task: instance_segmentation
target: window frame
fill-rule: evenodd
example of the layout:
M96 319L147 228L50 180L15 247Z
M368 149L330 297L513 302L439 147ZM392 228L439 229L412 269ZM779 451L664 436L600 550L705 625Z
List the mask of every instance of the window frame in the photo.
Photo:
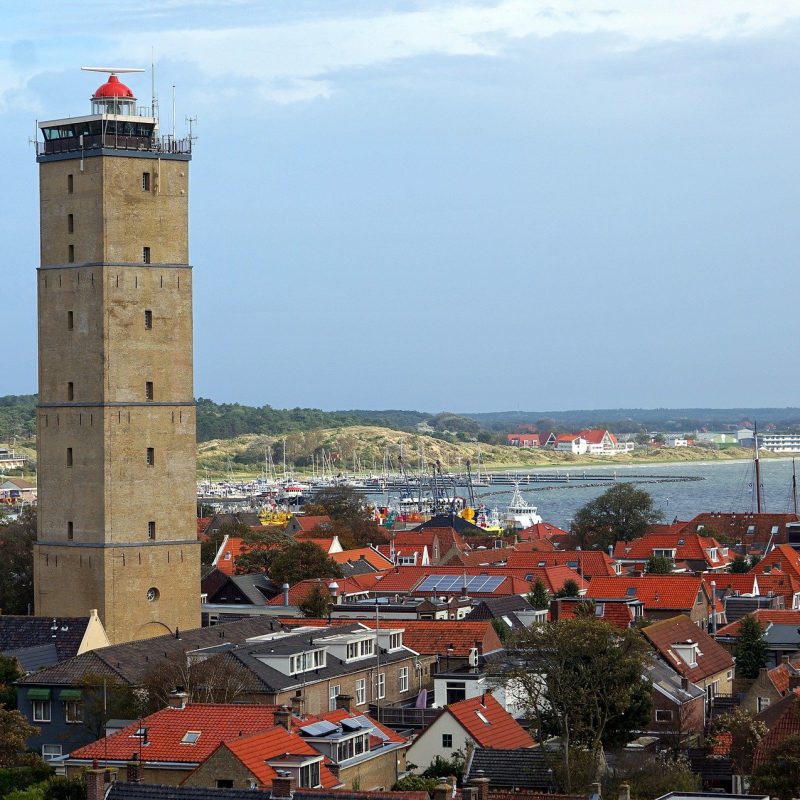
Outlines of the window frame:
M367 700L366 685L366 678L362 678L356 679L355 685L356 705L365 705Z
M442 749L453 749L453 733L442 733Z
M78 724L83 723L83 700L63 700L64 710L64 716L66 724Z
M407 692L409 688L409 667L401 667L399 671L398 676L399 692L402 693Z
M377 676L376 687L377 699L384 699L386 695L386 672L379 672Z
M32 718L33 722L38 723L49 723L52 719L52 701L48 699L48 700L31 700Z

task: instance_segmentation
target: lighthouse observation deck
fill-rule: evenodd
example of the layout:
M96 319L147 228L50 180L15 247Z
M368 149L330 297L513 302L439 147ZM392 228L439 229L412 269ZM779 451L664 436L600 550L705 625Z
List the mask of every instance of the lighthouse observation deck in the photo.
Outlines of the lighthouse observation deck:
M149 107L137 106L135 97L130 89L112 74L106 83L102 84L91 98L91 114L87 115L40 122L38 126L42 133L43 141L37 142L37 161L57 160L61 158L87 157L115 151L138 152L148 156L154 155L187 159L191 157L191 137L179 139L169 135L159 135L158 121Z

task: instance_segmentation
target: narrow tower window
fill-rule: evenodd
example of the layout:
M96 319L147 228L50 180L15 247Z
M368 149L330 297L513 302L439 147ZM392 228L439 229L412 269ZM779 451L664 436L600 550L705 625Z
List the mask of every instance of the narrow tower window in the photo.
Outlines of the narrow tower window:
M155 460L154 452L154 448L148 447L146 451L146 462L148 466L154 466Z
M71 213L67 215L67 221L68 233L70 234L74 233L74 215Z
M67 387L67 401L74 401L74 382L68 382Z
M74 245L70 244L69 246L68 244L68 262L72 264L75 260L75 256Z
M72 310L67 312L67 330L73 330L74 326L74 314Z
M73 521L67 521L67 540L73 540L74 536L74 530Z
M73 193L74 189L74 178L73 174L67 174L67 189L68 193Z
M148 538L152 540L156 539L156 525L155 521L148 521Z
M151 263L151 251L149 246L144 246L142 250L142 259L143 263L147 263L147 264Z
M142 190L149 192L150 190L150 172L143 172L142 177Z
M144 310L144 325L146 330L151 330L153 326L153 317L152 310Z
M152 401L154 398L154 389L152 381L147 381L145 385L145 397L147 401Z
M66 467L73 467L73 448L68 446L66 454Z

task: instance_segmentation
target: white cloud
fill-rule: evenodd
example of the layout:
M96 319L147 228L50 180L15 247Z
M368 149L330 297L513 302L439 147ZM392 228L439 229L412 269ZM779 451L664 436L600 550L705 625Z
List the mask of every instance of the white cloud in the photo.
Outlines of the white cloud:
M98 38L91 58L113 62L147 55L152 44L159 56L191 64L208 80L239 79L256 82L252 90L273 102L290 102L330 96L334 89L331 77L342 70L362 69L417 56L492 56L501 54L510 43L528 37L544 38L564 33L582 35L613 34L618 47L639 47L653 42L698 38L712 40L757 35L800 16L797 0L674 0L668 3L657 0L554 0L544 4L529 0L500 0L492 4L461 1L420 6L416 10L376 12L370 2L351 5L347 15L338 2L333 8L339 16L325 16L325 0L321 0L319 13L299 18L278 23L265 21L266 8L243 0L226 0L228 28L209 18L204 24L204 11L214 6L206 0L171 0L159 6L161 16L155 30L142 29L153 23L145 14L134 33L129 26L107 25L92 32ZM86 42L75 48L54 38L50 43L52 51L43 53L37 68L26 72L75 67L76 49L86 53ZM198 23L189 28L178 25L190 8ZM18 85L15 80L0 85L0 94ZM132 41L142 42L141 48L132 52ZM170 29L170 9L176 13ZM48 50L47 40L39 48Z

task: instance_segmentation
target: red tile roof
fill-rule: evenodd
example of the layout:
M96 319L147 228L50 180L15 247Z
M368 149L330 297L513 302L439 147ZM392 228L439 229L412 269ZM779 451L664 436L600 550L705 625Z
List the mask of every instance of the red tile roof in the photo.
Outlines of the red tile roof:
M772 720L769 724L769 730L759 743L754 756L753 767L756 768L770 758L770 751L788 737L800 735L800 689L796 689L779 702L780 709L778 719L772 719L778 706L772 706L763 713L772 712L768 715Z
M698 682L724 671L733 669L734 662L730 653L713 638L683 614L672 618L654 623L642 629L643 634L659 652L669 666L693 682ZM673 646L683 642L697 642L696 666L690 666Z
M270 760L275 760L287 754L317 756L322 755L296 733L291 733L281 726L276 726L270 730L247 736L243 736L230 741L221 743L219 747L226 747L258 780L261 788L269 788L278 772L266 762ZM333 788L342 785L340 780L330 771L324 762L320 766L320 782L324 788Z
M554 543L548 539L531 539L533 540L519 541L514 547L517 552L552 552L556 550L556 547Z
M758 609L749 615L755 617L764 629L771 624L783 624L796 626L800 626L800 610L784 609ZM741 619L721 628L717 632L717 636L732 637L738 636L739 628L741 624Z
M732 553L723 554L724 547L713 537L682 531L661 533L649 533L642 537L628 542L618 541L613 552L616 559L641 559L645 561L657 550L675 550L675 560L683 561L688 560L705 561L709 569L722 569L728 565L732 559Z
M600 576L616 576L612 561L606 553L598 551L579 551L561 551L538 553L515 553L509 556L507 566L513 568L548 567L563 565L575 570L584 577L591 579Z
M791 575L795 578L800 580L800 553L787 544L779 544L763 557L751 570L752 573L761 574L769 573L773 571L780 571Z
M277 548L278 544L263 545L257 544L251 545L239 537L226 536L222 543L213 563L216 568L228 575L235 574L236 561L249 547L256 550L261 548L270 549ZM332 539L305 539L301 541L310 541L319 546L327 554L333 541Z
M748 545L755 543L765 545L772 539L773 543L786 543L788 539L787 523L799 520L798 516L792 513L764 513L760 514L748 513L743 514L710 512L700 514L686 524L685 530L697 532L699 527L707 534L713 531L735 541L740 541Z
M534 743L533 739L490 693L451 704L444 710L455 718L480 747L494 749L507 749L533 747Z
M329 526L333 523L329 515L307 516L299 515L292 518L300 527L302 533L310 533L320 526L327 525Z
M617 439L615 435L606 429L583 429L578 432L577 436L584 439L588 444L601 444L607 433L612 444L617 445Z
M699 592L705 592L702 576L674 575L656 575L605 577L596 577L589 584L587 595L594 598L616 598L635 597L643 601L645 610L665 610L688 611L694 608Z
M299 605L309 594L314 586L319 586L324 594L329 594L328 585L335 580L338 586L338 593L340 597L362 594L366 592L368 587L364 586L353 577L318 579L307 579L294 584L289 590L289 605ZM284 597L282 592L267 603L273 606L284 606ZM373 583L377 573L367 576L357 576L361 578L373 578Z
M716 582L716 589L718 593L723 591L727 594L753 594L756 588L761 595L768 595L783 596L785 608L792 608L795 594L800 592L800 579L778 570L774 570L769 573L760 573L752 572L744 574L726 573L720 574L705 573L704 577L708 585L712 580Z
M790 668L786 663L782 663L772 669L768 670L768 676L776 689L780 694L785 695L789 689ZM791 674L795 674L793 669Z
M450 654L452 658L466 658L477 643L484 654L502 649L502 644L490 620L471 621L467 620L384 620L379 624L384 628L403 629L403 644L421 655L445 654L451 647ZM330 623L324 620L286 618L280 621L291 627L303 625L326 626ZM330 624L335 625L351 624L357 622L365 627L374 629L376 625L374 618L349 619L333 619Z
M91 760L95 759L128 760L133 752L139 752L140 744L143 759L149 762L201 763L223 742L269 729L275 726L274 715L279 706L227 704L188 704L184 709L166 708L147 717L130 725L119 732L73 751L70 755L71 759ZM189 731L201 732L195 744L183 744L181 741ZM135 735L139 727L147 729L147 743Z
M362 558L377 570L382 570L393 567L393 564L389 558L372 547L363 547L330 554L330 556L337 564L344 564L350 562L356 563Z
M546 539L568 537L572 534L548 522L541 522L516 532L517 538L521 541L540 539Z
M598 614L595 618L621 629L627 629L633 624L635 617L633 609L623 600L615 601L606 600L603 604L602 613ZM558 619L570 619L575 617L575 611L582 600L576 599L559 599Z

